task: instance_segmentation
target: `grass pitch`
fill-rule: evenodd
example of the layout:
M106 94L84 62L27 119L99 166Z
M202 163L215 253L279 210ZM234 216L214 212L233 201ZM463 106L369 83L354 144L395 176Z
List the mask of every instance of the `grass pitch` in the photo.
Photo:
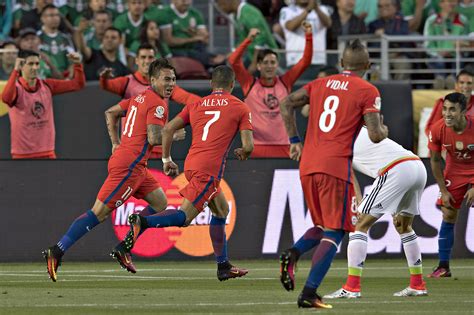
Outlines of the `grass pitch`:
M362 299L328 301L334 306L333 310L298 309L295 303L309 270L309 261L301 261L298 266L295 292L286 292L279 283L279 265L277 260L245 261L232 261L236 265L250 269L249 274L243 278L220 282L216 279L216 271L214 262L137 262L138 273L134 275L120 269L116 263L82 263L66 262L59 268L58 283L51 282L47 276L45 263L0 264L0 314L86 314L203 313L252 313L285 314L316 312L334 314L474 314L474 260L452 260L453 278L437 279L426 279L430 296L413 298L396 298L391 295L408 285L408 272L405 259L383 260L368 260L364 271ZM319 290L322 295L338 289L345 280L346 260L336 260ZM424 260L425 275L436 262L432 260Z

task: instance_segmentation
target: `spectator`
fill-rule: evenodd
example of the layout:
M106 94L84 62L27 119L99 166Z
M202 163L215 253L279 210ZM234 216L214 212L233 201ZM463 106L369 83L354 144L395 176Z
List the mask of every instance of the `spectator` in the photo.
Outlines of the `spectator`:
M63 17L65 17L71 24L75 24L74 23L79 16L81 16L86 9L88 1L84 0L67 0L69 1L65 1L64 5L59 6L59 10Z
M107 1L107 9L109 9L112 13L114 19L120 15L126 12L127 5L125 0L111 0Z
M10 36L11 31L13 23L13 0L5 0L0 2L0 41L4 40Z
M100 50L94 50L84 45L81 46L85 61L85 74L87 80L99 80L99 74L106 68L112 68L113 70L112 76L124 76L130 73L130 70L118 59L119 48L121 44L121 32L117 29L113 27L109 27L105 33L102 42L102 46Z
M474 74L464 69L459 72L456 78L455 91L463 94L466 98L466 115L470 116L474 116L474 98L472 94L474 86ZM426 135L429 136L429 133L432 126L443 117L442 114L442 109L444 101L444 97L437 100L434 106L430 116L426 124L425 131Z
M440 13L431 15L426 21L424 28L424 36L445 35L468 35L468 22L465 16L454 12L458 1L454 0L440 0L439 4L440 8ZM452 89L454 84L454 79L451 73L446 79L446 73L441 71L454 68L454 60L452 60L455 56L455 42L447 40L437 41L426 41L426 45L427 51L431 59L427 66L435 71L434 89L441 89L445 88Z
M409 27L411 32L417 32L422 33L424 24L427 18L433 14L438 13L440 9L439 6L439 0L401 0L401 13L409 23Z
M463 15L468 19L469 23L469 34L473 35L474 31L474 1L470 0L460 0L460 1L456 9L456 12Z
M82 51L81 47L82 43L80 36L78 36L79 33L83 34L86 46L90 48L95 50L99 50L101 46L102 40L106 29L112 26L111 14L107 11L103 10L101 11L95 12L91 26L89 21L85 19L81 19L78 26L74 32L74 42L77 48Z
M100 12L106 10L106 0L89 0L87 8L80 14L76 16L76 17L73 21L74 26L78 26L81 21L85 20L91 22L94 17L95 13ZM112 12L109 13L112 14Z
M18 40L20 50L30 50L35 52L40 55L40 63L39 68L37 72L37 79L55 78L60 79L64 77L56 68L52 63L48 56L40 50L40 45L41 41L37 34L35 30L31 28L25 28L20 31L19 36L19 42Z
M49 4L42 9L41 14L42 27L38 34L41 41L40 50L46 54L59 72L61 72L65 78L68 74L69 60L67 56L70 53L74 51L73 45L68 35L59 31L60 19L60 13L56 6Z
M311 24L307 22L304 23L305 35L305 42L304 54L297 64L291 68L282 76L277 76L278 60L277 54L273 51L268 49L259 52L257 67L260 73L260 78L254 77L245 69L242 59L246 49L258 34L259 29L251 29L247 38L229 57L229 62L234 70L237 79L242 89L245 99L245 103L249 105L252 113L252 122L254 129L254 137L255 145L252 153L252 157L273 157L288 158L289 154L289 142L284 123L280 114L280 101L288 95L296 81L305 70L311 63L313 48L313 40Z
M18 52L18 48L16 44L13 42L4 42L0 47L0 48L4 50L0 54L0 80L7 80L9 77L11 72L13 71Z
M21 15L21 19L19 25L19 29L23 29L29 27L33 28L39 31L44 23L42 20L42 13L46 7L50 8L52 6L57 9L53 4L53 0L36 0L36 7L28 11L23 12ZM59 18L59 25L58 27L61 32L71 32L73 29L70 23L64 18L60 14L58 9L57 13Z
M2 95L2 100L10 107L9 114L11 126L11 153L13 159L29 159L33 158L52 159L56 158L55 149L55 133L53 107L53 95L80 90L85 84L85 80L80 55L76 53L69 53L68 57L74 65L74 75L73 80L64 80L48 79L42 80L37 78L40 56L32 51L20 51L19 56L16 61L14 71L12 72Z
M136 40L139 38L140 30L144 22L144 18L145 4L144 0L128 0L128 12L124 13L120 15L114 20L113 25L116 28L123 34L125 34L125 47L129 48L134 40Z
M397 2L399 0L378 0L379 18L369 24L369 33L381 36L385 34L388 35L409 35L409 28L408 23L398 11ZM410 78L409 71L412 68L406 55L399 52L389 52L389 59L399 59L389 65L396 71L393 76L393 79L398 80L407 80ZM390 43L390 48L396 48L407 47L407 43L398 43Z
M241 43L245 40L250 29L255 28L260 30L260 33L248 48L247 60L250 64L247 70L251 73L255 72L257 65L257 56L260 50L267 48L272 49L278 49L277 45L273 37L268 24L260 11L253 6L245 2L241 2L240 0L217 0L216 2L219 8L226 14L235 14L235 29L237 36L237 43Z
M20 28L21 20L24 14L29 11L34 10L35 6L35 2L39 1L31 0L20 0L18 1L14 1L14 5L13 10L13 35L15 35L19 32L17 32ZM40 5L45 2L40 0ZM38 4L36 2L36 7ZM39 22L39 17L38 20Z
M378 18L378 13L377 0L356 0L355 4L354 13L356 15L361 19L363 19L366 25L370 24L370 23Z
M133 42L130 48L129 55L135 59L138 49L142 45L147 44L151 46L155 52L155 59L162 58L162 57L167 58L171 57L172 55L167 45L160 41L160 30L156 22L152 21L145 21L142 27L140 34L139 40Z
M332 23L327 33L327 49L332 50L338 50L338 36L364 34L366 33L366 28L363 20L357 17L354 13L355 0L336 0L336 7L331 16ZM338 55L328 55L328 65L334 66L338 64L339 60L337 60Z
M314 46L317 51L313 53L312 62L312 66L306 71L305 76L309 75L312 80L324 64L326 64L326 36L327 28L331 26L332 22L330 16L329 8L325 6L319 6L315 0L296 0L294 4L283 8L280 13L280 23L284 30L285 34L286 44L285 49L288 51L297 51L295 52L287 52L286 55L287 66L292 66L296 64L301 57L305 42L305 33L300 24L305 20L312 24Z
M207 47L209 36L202 14L197 10L191 6L191 0L172 0L170 5L164 7L162 12L163 16L163 25L160 25L164 40L171 50L172 55L191 58L197 60L207 68L221 64L225 61L225 55L213 55L208 52Z

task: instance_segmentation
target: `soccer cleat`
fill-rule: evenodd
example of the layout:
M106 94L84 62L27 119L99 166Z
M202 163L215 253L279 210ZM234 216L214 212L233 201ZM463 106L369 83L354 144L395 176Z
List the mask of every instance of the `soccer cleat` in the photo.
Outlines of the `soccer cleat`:
M294 253L291 249L289 249L282 252L280 256L280 281L284 288L288 291L294 290L295 284L295 277L294 277L296 266L297 259Z
M221 281L225 281L229 279L241 277L245 276L248 272L248 271L249 270L240 268L230 265L230 268L220 269L217 270L217 278Z
M303 297L303 294L301 293L298 298L297 305L302 308L315 308L332 309L332 305L324 303L321 298L316 292L316 296L312 298L307 297Z
M401 291L394 293L393 296L398 297L418 296L426 296L429 294L423 284L423 288L421 289L417 289L409 287L406 288Z
M130 252L136 242L141 230L141 219L139 215L137 214L131 214L128 219L128 220L130 224L130 229L125 238L123 241L124 246L122 247L126 250L124 251Z
M432 273L427 275L428 278L437 278L450 277L452 276L450 270L442 267L437 266Z
M339 299L343 298L346 299L359 298L361 297L361 293L359 292L355 292L347 290L343 288L340 289L330 294L324 295L324 298L331 299Z
M50 247L42 252L44 258L45 258L47 265L47 271L51 280L54 282L58 281L57 280L57 271L59 266L61 265L62 255L58 254L54 249L54 247Z
M132 273L136 273L136 269L132 261L131 254L128 252L126 252L123 246L123 243L119 243L112 251L109 255L115 258L122 268Z

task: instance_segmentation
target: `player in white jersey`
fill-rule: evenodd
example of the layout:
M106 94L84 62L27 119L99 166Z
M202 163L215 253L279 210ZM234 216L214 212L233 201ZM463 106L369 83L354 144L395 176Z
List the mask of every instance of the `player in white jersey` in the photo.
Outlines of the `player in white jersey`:
M422 265L421 254L416 235L412 228L413 217L419 214L419 204L426 182L427 175L426 170L419 157L388 138L378 143L374 143L370 140L366 127L362 128L354 146L353 168L358 171L375 179L370 191L362 200L357 209L359 216L354 233L349 233L349 242L347 251L348 259L348 278L342 288L331 294L324 296L324 298L357 298L361 296L360 282L364 263L367 255L367 233L370 227L383 215L387 213L392 214L394 224L400 235L410 272L410 285L403 290L394 294L394 296L416 296L427 295L426 287L422 277Z

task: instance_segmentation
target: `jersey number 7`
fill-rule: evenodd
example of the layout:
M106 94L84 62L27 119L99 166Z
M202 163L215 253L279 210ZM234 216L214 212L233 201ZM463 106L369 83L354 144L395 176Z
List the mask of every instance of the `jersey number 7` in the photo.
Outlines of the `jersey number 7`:
M203 130L202 141L206 141L208 136L210 126L217 121L220 117L221 112L219 111L205 111L204 113L207 115L213 115L213 116L205 125Z

